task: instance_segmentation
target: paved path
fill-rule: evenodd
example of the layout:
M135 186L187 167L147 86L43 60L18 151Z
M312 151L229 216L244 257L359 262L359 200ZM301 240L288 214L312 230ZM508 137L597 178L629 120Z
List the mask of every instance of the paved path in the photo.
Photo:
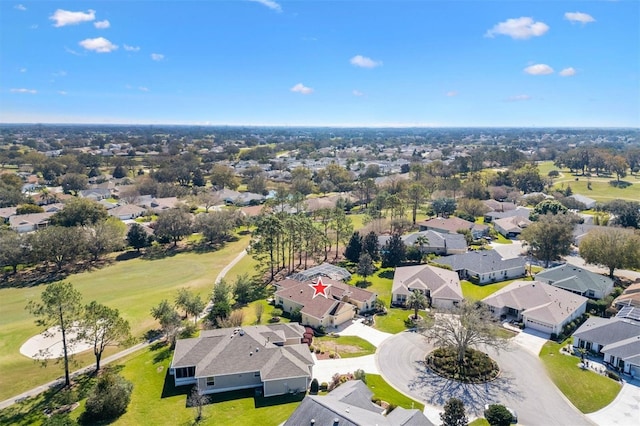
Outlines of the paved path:
M47 383L32 389L21 394L0 402L0 410L8 407L27 398L35 396L53 387L64 383L64 379L62 378ZM101 365L106 365L147 347L155 341L146 341L133 346L101 360ZM222 269L216 278L215 283L219 283L233 266L235 266L247 253L246 249L241 252L226 266ZM73 377L93 371L95 365L91 365L75 371L70 375ZM211 302L199 316L199 318L205 317L210 309Z
M519 344L513 344L509 350L497 353L491 348L485 349L490 356L497 361L501 369L501 376L492 382L480 385L463 384L444 379L428 371L424 365L424 355L433 348L420 334L405 332L393 336L382 343L376 355L379 368L385 380L404 393L431 406L425 408L425 413L430 420L439 424L437 415L446 401L453 396L462 400L471 416L481 416L486 403L501 403L515 408L518 413L519 423L527 425L588 425L594 423L569 403L564 396L549 379L539 358Z
M376 347L379 347L384 341L392 336L392 334L380 331L372 327L363 324L362 319L356 320L350 325L343 330L336 333L342 336L356 336L368 341Z

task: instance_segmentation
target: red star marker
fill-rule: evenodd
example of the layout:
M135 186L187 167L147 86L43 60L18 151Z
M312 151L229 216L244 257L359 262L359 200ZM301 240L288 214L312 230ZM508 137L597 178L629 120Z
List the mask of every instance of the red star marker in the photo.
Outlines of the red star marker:
M327 298L327 294L326 292L327 288L331 286L331 284L327 285L324 285L321 278L318 278L318 280L316 284L310 284L310 288L311 286L314 290L314 293L313 298L314 298L319 295L321 295Z

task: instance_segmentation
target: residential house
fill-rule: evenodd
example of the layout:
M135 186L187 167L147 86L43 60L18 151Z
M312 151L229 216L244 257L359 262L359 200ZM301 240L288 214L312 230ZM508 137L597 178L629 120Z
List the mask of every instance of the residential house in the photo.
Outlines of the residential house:
M485 223L492 222L496 220L501 219L512 217L523 217L528 218L532 210L531 208L521 206L517 206L515 209L511 209L499 211L489 211L484 215L484 219Z
M579 246L581 240L592 230L598 229L601 230L606 230L611 229L605 226L594 225L584 223L586 224L576 224L574 227L572 235L573 235L573 245Z
M474 240L485 236L488 232L488 226L471 222L454 216L451 216L447 218L438 217L419 222L418 223L420 231L430 230L443 233L457 233L458 230L465 229L470 230Z
M587 210L588 209L593 209L596 205L597 201L593 199L579 194L574 194L569 196L569 198L573 198L575 200L584 204Z
M177 197L170 197L158 198L142 196L137 202L137 205L144 208L152 211L153 213L158 214L176 207L180 204Z
M377 298L377 294L361 288L349 285L333 279L317 277L317 279L301 281L289 278L276 283L277 290L274 296L276 305L282 306L283 311L290 313L300 309L302 324L317 328L321 327L337 327L346 322L352 320L357 313L365 313L374 309ZM321 279L323 284L328 286L325 292L327 296L318 295L312 286L318 282Z
M169 372L174 378L174 386L195 385L200 394L209 394L244 389L259 389L263 395L267 397L296 392L305 392L310 384L314 362L311 356L308 345L301 343L305 331L303 327L296 323L284 324L251 326L240 328L228 328L209 330L203 330L198 338L182 339L177 340Z
M296 273L287 278L290 278L299 281L309 281L319 276L324 276L334 280L348 281L351 277L351 273L344 268L330 264L325 262L321 264Z
M451 267L458 275L462 279L467 279L478 284L484 284L512 279L522 277L526 274L526 260L522 257L503 259L501 255L495 250L480 250L439 258L434 262Z
M130 220L144 215L147 209L131 204L125 204L123 205L118 205L118 206L108 210L108 214L121 220Z
M621 295L614 299L613 304L617 309L621 309L626 306L630 306L640 308L640 281L627 287Z
M425 294L429 302L429 306L434 306L440 308L449 308L454 306L463 300L463 296L458 275L456 272L441 268L429 265L412 265L414 266L397 267L395 271L392 287L392 304L395 305L405 306L412 291L419 291Z
M493 221L495 230L505 237L508 238L515 238L520 235L524 228L525 228L531 224L531 222L528 217L516 216L511 216L513 217L508 217L497 219Z
M398 407L385 416L385 409L372 402L373 393L361 380L351 380L340 385L324 396L316 395L307 395L283 425L288 426L314 425L321 426L369 426L373 425L384 426L434 426L420 410Z
M502 319L510 317L523 322L524 326L548 334L559 334L566 324L581 316L586 311L587 298L550 285L539 281L515 281L482 300L496 316Z
M571 264L565 264L542 271L535 275L535 279L577 294L593 299L601 299L605 297L613 291L614 284L613 280L608 277L595 273Z
M9 216L9 223L10 227L20 233L31 232L48 226L50 217L53 216L54 212L46 212L42 213L36 213L19 215Z
M483 200L482 202L486 207L490 209L491 212L504 212L517 209L517 205L511 202L499 201L492 199L488 200Z
M91 188L93 189L80 190L78 193L78 197L90 199L96 201L107 199L111 197L111 191L106 188Z
M3 208L0 208L0 223L7 223L9 219L9 217L16 215L17 207L7 207Z
M464 235L456 233L441 233L436 231L429 230L412 233L404 236L402 238L406 246L414 246L420 249L423 254L428 254L432 253L440 255L448 255L465 253L467 250L467 244Z
M640 309L633 307L625 307L613 318L589 317L573 334L573 344L575 348L582 348L603 356L604 361L610 366L635 377L640 377Z

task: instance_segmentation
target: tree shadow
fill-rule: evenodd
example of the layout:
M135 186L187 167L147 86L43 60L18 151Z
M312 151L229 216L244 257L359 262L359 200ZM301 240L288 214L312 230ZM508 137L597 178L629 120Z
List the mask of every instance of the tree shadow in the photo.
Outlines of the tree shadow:
M613 187L621 189L624 189L632 185L632 183L627 181L623 181L611 180L613 181L609 181L609 185L613 186Z
M120 253L115 259L117 262L130 260L141 257L142 257L144 253L133 250L134 251L128 251Z
M384 270L386 271L381 271L381 272L377 274L380 278L389 279L393 279L394 277L394 270Z
M479 384L464 383L442 377L432 372L424 361L418 361L415 366L417 376L408 385L410 389L431 404L442 406L451 398L457 398L462 401L469 412L480 414L484 411L484 404L490 401L500 401L506 396L519 401L524 400L524 395L517 389L515 378L503 370L499 376L492 381Z

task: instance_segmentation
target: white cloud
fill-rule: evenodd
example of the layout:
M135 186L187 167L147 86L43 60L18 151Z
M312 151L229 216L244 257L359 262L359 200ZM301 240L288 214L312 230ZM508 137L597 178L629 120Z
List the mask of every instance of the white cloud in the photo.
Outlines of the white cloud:
M282 12L282 8L281 5L276 2L272 0L248 0L250 1L259 3L269 8L278 12Z
M146 87L140 86L138 89L141 91L145 92L149 92L149 89Z
M94 51L100 53L108 53L117 49L119 46L115 45L108 40L102 37L97 37L99 38L87 39L83 40L79 42L79 46L80 45L86 49Z
M485 37L493 38L497 35L504 35L512 37L514 39L527 39L533 37L541 36L549 30L549 26L542 22L534 22L533 18L529 17L521 17L519 18L513 18L497 24L485 33Z
M98 21L94 22L94 24L95 28L100 29L106 29L110 27L110 23L108 20L104 20L102 21Z
M36 94L37 92L38 91L34 89L18 88L13 88L9 90L12 93L19 93L32 94Z
M153 53L150 56L152 60L157 61L162 61L164 59L164 55L163 54Z
M567 12L564 14L564 18L572 22L579 22L583 24L597 21L590 15L585 13L579 12Z
M139 46L132 46L125 44L124 43L123 47L125 51L137 52L141 49L140 48Z
M376 61L370 58L362 56L363 55L356 55L350 59L350 63L355 66L366 68L374 68L382 65L382 61Z
M458 95L458 92L456 91L450 91L445 94L448 97L454 97Z
M14 6L14 9L22 11L26 11L27 9L24 5L20 4Z
M302 83L298 83L290 89L293 92L300 93L304 95L312 94L314 90L312 88L304 86Z
M524 69L524 72L531 75L548 75L553 73L555 71L551 67L545 64L536 64L529 66Z
M58 9L54 13L49 19L55 21L54 27L60 27L68 25L75 25L81 23L95 20L95 11L90 9L86 12L75 12Z
M20 73L25 73L27 72L27 68L20 68Z
M67 94L67 92L65 91L58 91L57 93L63 96L66 96Z
M520 94L522 95L518 95L512 96L506 99L507 102L511 102L526 101L531 100L531 96L524 94Z
M354 96L358 96L359 97L364 96L364 93L358 90L353 90L352 93Z
M564 69L559 72L559 75L565 77L574 76L577 72L573 67L569 67Z

